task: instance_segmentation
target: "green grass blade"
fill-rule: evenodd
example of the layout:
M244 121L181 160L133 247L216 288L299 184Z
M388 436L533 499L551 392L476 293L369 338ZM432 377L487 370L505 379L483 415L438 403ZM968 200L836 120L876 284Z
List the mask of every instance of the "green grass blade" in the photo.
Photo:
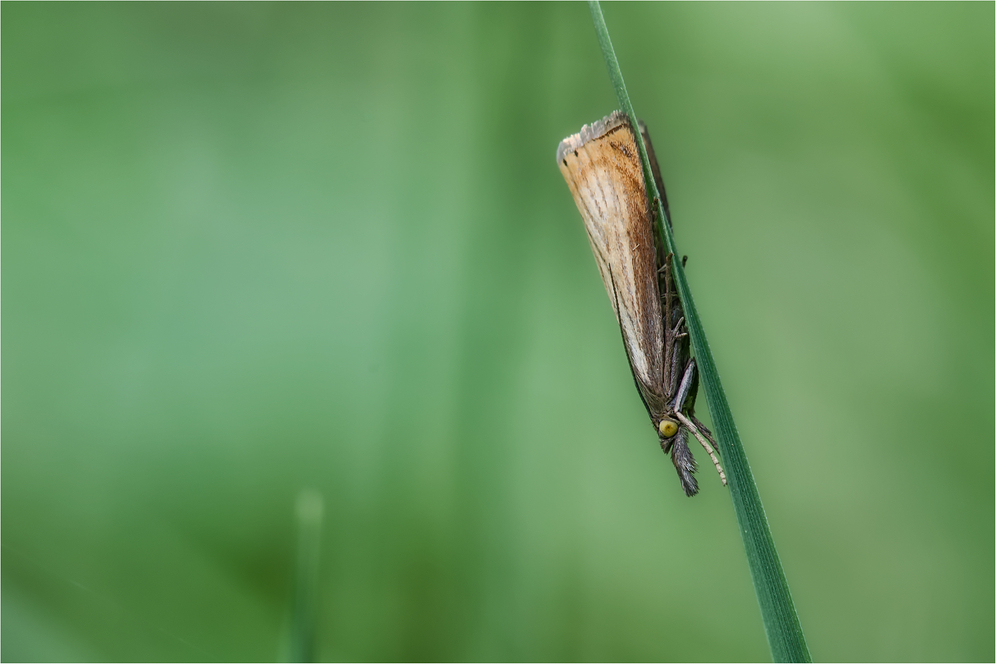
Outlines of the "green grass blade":
M320 592L320 551L322 524L324 512L324 501L321 493L311 489L299 491L295 509L297 532L297 545L289 641L289 662L318 662L316 646Z
M687 282L670 227L665 218L641 132L635 131L647 189L653 198L658 220L658 230L672 256L672 270L682 302L694 352L723 462L728 476L731 497L739 526L773 661L780 662L811 662L811 657L750 467L737 430L715 363ZM597 0L589 0L589 6L603 55L622 110L627 114L633 127L637 127L637 119L628 95L620 68Z

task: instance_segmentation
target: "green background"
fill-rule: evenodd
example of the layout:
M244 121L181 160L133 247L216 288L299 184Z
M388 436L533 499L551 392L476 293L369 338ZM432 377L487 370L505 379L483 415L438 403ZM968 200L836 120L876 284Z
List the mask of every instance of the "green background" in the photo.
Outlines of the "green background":
M769 654L729 498L700 451L702 494L687 500L643 412L578 214L554 161L559 139L616 108L587 9L582 4L4 4L2 8L3 245L2 656L5 660L263 660L287 657L294 576L296 495L309 487L324 496L316 629L319 658L355 660L765 660ZM651 128L689 278L761 493L814 657L821 660L994 660L994 4L672 4L606 5L604 11L635 107Z

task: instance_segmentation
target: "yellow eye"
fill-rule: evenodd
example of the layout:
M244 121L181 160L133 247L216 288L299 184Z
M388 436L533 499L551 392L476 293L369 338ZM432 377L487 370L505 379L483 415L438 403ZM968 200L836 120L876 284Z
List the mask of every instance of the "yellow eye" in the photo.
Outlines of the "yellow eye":
M675 435L678 431L679 426L677 422L673 420L664 418L659 424L659 431L664 437L669 438Z

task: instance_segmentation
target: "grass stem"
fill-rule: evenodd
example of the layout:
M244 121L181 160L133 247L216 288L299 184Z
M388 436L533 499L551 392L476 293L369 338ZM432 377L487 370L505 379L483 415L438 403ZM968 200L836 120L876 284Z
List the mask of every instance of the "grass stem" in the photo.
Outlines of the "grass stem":
M721 456L726 466L731 496L773 661L780 662L811 662L811 656L770 530L760 497L716 367L715 362L690 291L674 240L651 169L645 145L640 131L634 131L642 163L647 190L652 198L658 222L658 230L672 256L672 270L681 299L702 384L704 388ZM598 0L589 0L589 7L608 72L622 109L629 117L632 127L636 128L638 124L608 32Z
M294 588L289 645L289 662L316 662L316 633L319 593L320 547L322 524L324 513L324 503L322 495L314 490L305 489L299 492L295 507L297 542L294 576Z

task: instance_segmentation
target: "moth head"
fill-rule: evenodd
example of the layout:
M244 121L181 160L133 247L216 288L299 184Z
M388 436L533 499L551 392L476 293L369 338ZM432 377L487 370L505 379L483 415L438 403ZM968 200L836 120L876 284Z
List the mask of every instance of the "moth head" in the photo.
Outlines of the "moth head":
M660 434L666 438L671 438L678 432L679 424L674 420L667 418L663 418L659 423L658 427Z

